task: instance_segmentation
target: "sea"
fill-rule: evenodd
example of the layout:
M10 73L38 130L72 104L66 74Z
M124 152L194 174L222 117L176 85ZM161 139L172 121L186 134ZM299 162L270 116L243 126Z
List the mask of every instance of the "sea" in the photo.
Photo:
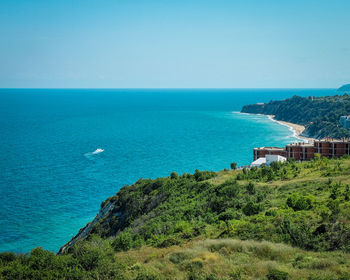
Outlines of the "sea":
M235 162L240 166L249 164L253 159L253 148L261 146L281 146L298 140L289 128L272 121L265 116L239 113L243 105L284 99L294 95L305 96L336 95L335 89L0 89L0 251L28 252L37 246L55 252L70 239L98 213L102 201L115 194L124 185L131 184L140 178L154 178L168 175L173 171L181 174L185 172L193 173L196 169L218 171L230 167L230 163Z

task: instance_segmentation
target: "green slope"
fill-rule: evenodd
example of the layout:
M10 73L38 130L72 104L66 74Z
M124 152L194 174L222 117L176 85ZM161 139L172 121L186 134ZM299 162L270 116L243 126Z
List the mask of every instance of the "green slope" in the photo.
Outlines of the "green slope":
M103 202L97 219L85 228L57 256L37 248L29 256L18 256L11 254L0 254L0 274L3 279L98 279L349 279L350 275L350 178L350 160L346 158L330 160L323 158L317 158L312 162L275 164L270 167L240 171L200 172L179 176L174 172L170 177L153 180L141 179L131 186L126 186L115 195Z

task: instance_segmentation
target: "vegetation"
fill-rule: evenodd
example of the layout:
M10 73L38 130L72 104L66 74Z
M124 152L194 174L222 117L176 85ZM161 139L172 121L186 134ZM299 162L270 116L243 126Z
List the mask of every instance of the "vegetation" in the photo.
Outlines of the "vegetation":
M276 120L285 121L302 125L306 127L303 135L314 138L330 137L335 138L350 137L350 131L347 130L339 126L339 117L345 115L350 115L350 96L346 94L339 96L341 95L322 97L310 97L306 98L297 96L281 101L271 101L265 104L256 104L244 106L241 112L250 113L257 113L270 115L274 115Z
M350 158L330 159L316 157L313 161L298 163L291 161L284 163L274 163L269 167L213 172L195 170L194 174L179 175L173 172L169 177L152 180L141 179L131 186L125 186L114 196L102 203L102 209L113 204L113 209L95 224L86 239L78 241L63 254L57 255L37 247L27 254L0 253L0 279L225 279L350 279Z
M237 163L236 162L232 162L230 166L232 168L230 169L236 170L237 168Z

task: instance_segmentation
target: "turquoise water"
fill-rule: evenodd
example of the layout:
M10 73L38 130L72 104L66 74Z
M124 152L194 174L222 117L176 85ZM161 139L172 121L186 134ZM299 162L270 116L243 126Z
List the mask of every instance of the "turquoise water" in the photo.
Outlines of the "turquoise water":
M332 89L278 90L114 90L48 90L20 89L14 90L0 89L0 102L0 251L26 252L37 246L56 251L96 215L103 200L117 192L123 185L132 183L140 178L154 178L160 176L168 176L173 170L179 173L192 172L196 169L217 171L229 167L232 161L242 165L252 162L252 148L258 146L279 146L296 140L289 129L269 120L264 116L246 115L232 112L238 111L246 104L286 98L296 94L306 96L332 95L336 92ZM98 148L104 149L103 153L91 154Z

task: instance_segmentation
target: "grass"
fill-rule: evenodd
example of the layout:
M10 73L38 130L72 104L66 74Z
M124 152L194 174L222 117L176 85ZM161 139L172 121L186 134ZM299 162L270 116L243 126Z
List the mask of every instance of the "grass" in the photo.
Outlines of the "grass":
M166 248L155 248L146 246L139 249L126 252L117 253L116 258L120 260L127 260L125 264L128 266L128 272L126 277L134 278L141 271L156 275L161 275L160 279L189 279L189 275L195 275L196 279L211 279L210 277L217 277L212 279L265 279L271 270L276 270L285 272L289 275L289 279L349 279L350 275L350 254L336 251L327 253L309 252L283 244L272 243L265 241L260 242L254 241L246 241L231 239L220 239L210 240L200 240L189 242L180 246L173 246Z

